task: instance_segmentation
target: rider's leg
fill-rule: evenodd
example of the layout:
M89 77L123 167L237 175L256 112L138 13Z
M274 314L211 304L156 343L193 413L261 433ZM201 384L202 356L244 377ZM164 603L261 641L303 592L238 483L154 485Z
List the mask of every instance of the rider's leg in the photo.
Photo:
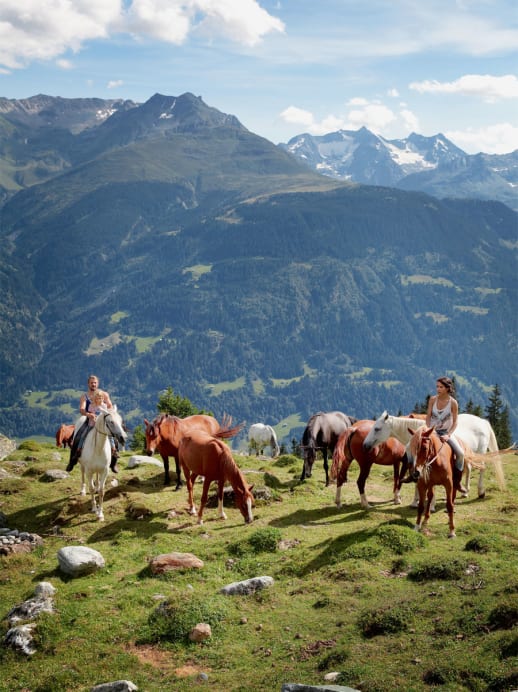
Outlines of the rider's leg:
M110 468L114 473L118 473L118 468L116 464L119 455L117 443L114 439L110 437L111 453L111 457Z
M467 493L466 489L463 487L461 482L464 466L464 452L462 446L454 436L449 436L448 442L454 454L453 469L453 480L455 488L462 493Z
M83 448L85 438L89 428L89 422L87 418L79 429L76 436L74 436L71 447L70 452L69 462L66 468L66 472L71 472L74 467L77 463L80 457L82 448Z

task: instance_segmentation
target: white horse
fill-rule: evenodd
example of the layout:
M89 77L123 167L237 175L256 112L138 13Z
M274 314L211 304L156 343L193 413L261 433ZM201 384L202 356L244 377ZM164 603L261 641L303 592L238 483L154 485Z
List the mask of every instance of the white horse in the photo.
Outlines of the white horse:
M97 516L100 521L104 521L103 505L104 489L111 461L111 447L109 437L114 437L122 446L126 442L126 433L122 426L122 420L115 406L111 409L102 408L96 419L93 429L87 434L79 461L82 473L81 495L86 495L86 484L88 483L92 501L92 510ZM84 422L86 417L81 416L75 424L75 435Z
M498 452L498 444L493 430L488 420L470 414L462 413L458 415L455 436L465 444L473 453L483 455L489 452L493 455ZM385 410L382 415L376 420L371 430L364 441L364 448L371 449L391 436L400 440L403 444L408 445L411 435L409 428L414 431L425 424L424 420L415 418L390 416ZM504 485L501 463L496 458L495 469L500 487ZM484 498L485 494L483 479L483 469L481 469L478 484L478 498ZM465 463L466 488L469 493L471 477L471 464Z
M272 459L273 458L279 455L280 451L275 431L271 426L260 423L257 423L250 426L248 434L249 448L249 454L251 454L254 447L257 455L262 454L265 446L270 446Z

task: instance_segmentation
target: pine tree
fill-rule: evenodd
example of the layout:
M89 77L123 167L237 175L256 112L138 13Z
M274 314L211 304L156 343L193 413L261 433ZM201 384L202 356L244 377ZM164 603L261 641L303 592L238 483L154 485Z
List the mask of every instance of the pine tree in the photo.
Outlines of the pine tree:
M493 428L500 450L510 446L512 438L509 422L509 412L508 407L503 405L499 384L495 384L489 398L489 402L485 409L487 419Z
M474 404L471 398L467 402L464 412L483 418L484 414L482 406L478 404Z
M183 418L187 416L206 413L205 411L199 409L191 403L190 399L181 396L174 393L173 389L170 385L160 396L157 405L157 411L160 413L165 413Z

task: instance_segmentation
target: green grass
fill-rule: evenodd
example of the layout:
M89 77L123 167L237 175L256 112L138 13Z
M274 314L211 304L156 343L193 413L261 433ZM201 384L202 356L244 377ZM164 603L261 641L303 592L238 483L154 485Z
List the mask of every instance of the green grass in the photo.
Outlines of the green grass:
M207 686L215 690L244 691L280 690L284 681L323 686L326 672L340 672L338 683L368 692L406 690L483 691L516 689L518 625L518 500L518 465L514 453L505 456L507 490L500 491L490 469L486 475L486 498L458 500L455 515L457 538L450 540L441 489L436 513L431 515L429 536L414 533L415 510L409 507L414 486L403 485L403 505L391 504L391 474L381 467L374 467L365 487L372 509L362 510L356 486L357 466L352 464L349 484L342 489L343 508L334 507L334 487L324 488L322 464L317 462L312 478L299 484L300 467L252 457L235 456L249 483L261 489L266 475L278 479L271 500L257 500L252 525L245 525L239 511L227 505L227 521L218 520L215 505L206 508L202 527L187 512L187 491L164 488L162 471L153 465L126 470L127 452L121 460L118 487L109 489L105 503L106 522L98 523L89 511L89 500L79 495L80 476L76 468L69 479L50 483L41 481L45 469L66 466L67 451L59 451L62 461L54 461L54 446L28 442L0 465L14 477L2 479L0 506L10 527L38 532L45 544L30 554L0 557L1 639L7 630L7 610L31 596L38 581L50 581L56 588L56 612L37 619L37 653L29 658L0 646L0 690L66 691L85 692L98 683L128 678L146 692L191 690L201 672L208 676ZM107 567L92 575L72 580L59 572L56 554L61 546L84 544L102 552ZM151 557L173 551L193 553L205 562L202 569L153 576L147 565ZM273 576L274 585L249 596L221 596L220 589L231 582L263 575ZM191 626L202 620L212 625L212 638L196 645L187 639ZM143 519L132 518L130 508L137 505L147 510ZM202 485L196 484L195 493L198 502Z

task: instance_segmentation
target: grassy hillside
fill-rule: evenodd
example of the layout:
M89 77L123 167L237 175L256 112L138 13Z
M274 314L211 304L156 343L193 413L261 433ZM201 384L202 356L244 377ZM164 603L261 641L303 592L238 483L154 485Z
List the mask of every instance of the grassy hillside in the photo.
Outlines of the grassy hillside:
M231 691L280 690L283 681L320 685L329 672L341 673L336 682L369 692L400 690L513 690L518 686L518 579L515 561L518 549L518 467L515 453L503 457L507 488L501 491L490 468L486 475L486 500L471 498L458 500L456 511L457 539L447 540L447 521L442 500L430 520L429 535L414 533L415 510L409 507L414 486L403 487L403 506L391 503L391 470L375 467L366 485L372 509L361 510L356 484L357 466L352 464L341 510L334 506L335 487L324 488L322 464L317 461L312 479L300 485L301 460L288 456L273 461L267 458L235 457L250 484L270 491L269 499L257 500L252 525L245 525L239 512L229 504L227 521L218 520L215 506L207 508L203 527L187 514L187 492L163 488L161 468L149 465L127 470L128 453L122 460L118 487L110 489L105 504L106 522L98 523L89 511L90 501L78 495L80 480L77 469L65 480L43 483L44 470L65 467L67 454L48 445L27 442L0 465L4 472L0 505L10 527L36 532L44 538L44 545L27 555L0 557L2 605L2 640L7 628L5 617L11 607L32 596L38 581L50 581L56 588L56 613L41 615L37 622L37 652L30 659L0 646L1 690L66 691L87 692L94 684L128 678L146 692L190 690L203 673L210 689ZM62 546L84 544L102 552L107 566L94 575L71 580L58 571L56 553ZM153 576L148 569L149 558L174 551L193 553L205 562L202 569ZM219 589L232 582L263 575L272 576L274 585L251 596L222 596ZM212 624L212 638L201 644L189 643L188 632L200 620ZM163 600L168 600L169 620L152 615Z

